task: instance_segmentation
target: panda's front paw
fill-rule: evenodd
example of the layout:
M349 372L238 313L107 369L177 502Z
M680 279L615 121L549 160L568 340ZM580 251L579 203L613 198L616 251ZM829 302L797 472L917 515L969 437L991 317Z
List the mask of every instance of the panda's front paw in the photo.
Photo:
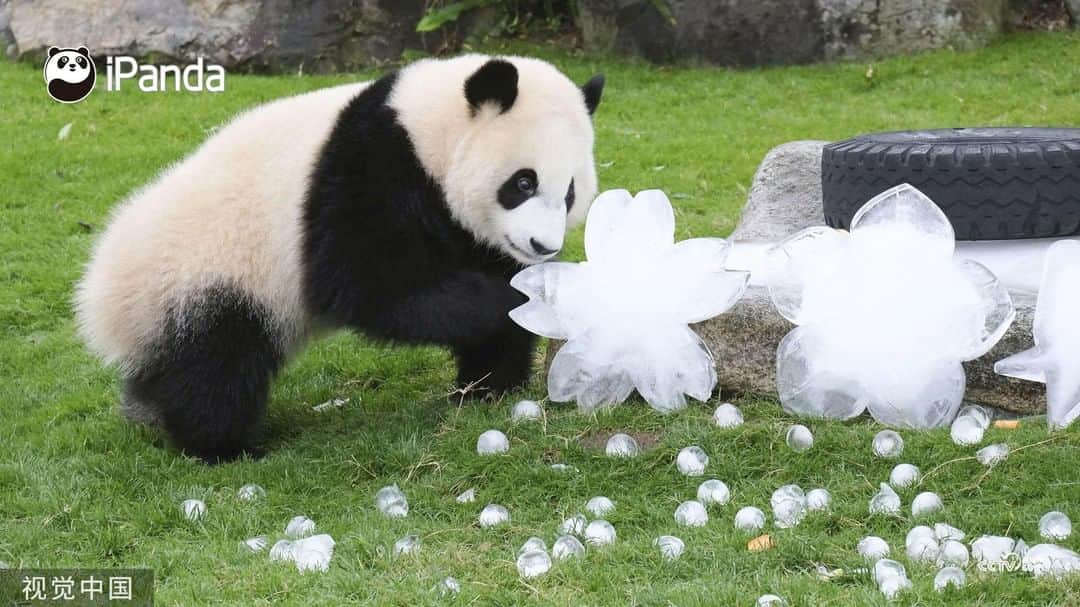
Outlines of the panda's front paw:
M456 383L459 393L468 398L492 398L523 387L528 383L530 376L530 370L527 365L524 369L470 367L459 367Z
M467 396L474 397L494 396L524 387L530 379L535 340L533 336L517 327L513 327L482 343L456 349L456 357L458 365L457 385Z

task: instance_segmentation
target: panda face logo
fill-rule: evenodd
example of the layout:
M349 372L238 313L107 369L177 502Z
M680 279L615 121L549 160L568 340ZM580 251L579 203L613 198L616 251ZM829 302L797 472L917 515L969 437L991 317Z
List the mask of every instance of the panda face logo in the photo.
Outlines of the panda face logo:
M96 72L95 65L86 47L70 48L50 47L44 69L44 77L49 95L56 101L64 103L75 103L87 97L93 89L96 79Z

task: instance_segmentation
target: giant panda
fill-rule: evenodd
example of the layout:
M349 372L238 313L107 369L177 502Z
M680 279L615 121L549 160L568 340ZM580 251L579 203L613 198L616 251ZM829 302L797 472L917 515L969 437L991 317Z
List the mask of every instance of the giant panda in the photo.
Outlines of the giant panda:
M120 410L132 419L161 425L180 450L213 463L261 453L255 434L275 372L311 338L330 328L347 327L373 339L400 344L441 344L453 351L459 385L480 385L498 393L528 380L535 339L511 322L507 313L526 299L509 286L509 278L524 266L549 260L561 249L567 228L582 220L597 190L592 121L605 84L601 74L579 87L549 63L529 58L467 55L449 59L419 61L374 81L329 88L268 103L236 117L187 157L119 205L96 246L74 296L77 321L82 338L105 362L118 367L124 383Z

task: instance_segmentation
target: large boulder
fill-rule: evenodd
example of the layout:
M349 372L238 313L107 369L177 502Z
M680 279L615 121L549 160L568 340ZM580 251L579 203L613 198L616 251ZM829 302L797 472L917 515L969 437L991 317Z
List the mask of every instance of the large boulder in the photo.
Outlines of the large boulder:
M426 8L424 0L314 0L308 3L291 0L192 0L184 3L171 0L10 0L10 27L19 57L36 57L50 46L86 45L94 55L128 55L188 62L200 56L231 69L274 70L303 66L305 71L348 71L399 58L406 47L422 47L422 41L414 28ZM3 34L4 5L0 3L0 38Z
M658 61L677 59L700 60L725 65L796 64L828 59L864 59L946 47L969 48L985 44L1004 31L1007 0L579 0L579 21L586 47L597 52L614 51Z

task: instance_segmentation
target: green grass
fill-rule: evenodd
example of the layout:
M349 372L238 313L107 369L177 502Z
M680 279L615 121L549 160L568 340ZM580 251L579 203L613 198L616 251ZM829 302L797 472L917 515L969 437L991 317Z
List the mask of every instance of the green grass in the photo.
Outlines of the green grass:
M739 430L719 431L708 422L713 402L662 418L638 400L592 417L549 402L544 424L511 427L507 410L517 397L544 397L540 376L530 389L496 403L451 403L452 366L446 353L434 348L388 349L342 334L320 342L292 363L276 382L265 436L271 453L265 459L207 468L164 447L160 434L123 423L116 413L117 377L87 354L74 333L69 302L74 282L113 204L197 145L216 124L256 103L358 77L228 77L226 94L96 93L73 107L50 102L35 66L0 64L0 560L22 566L153 567L159 605L254 605L429 604L439 602L430 588L448 574L462 582L459 604L750 605L763 593L775 592L796 605L884 604L874 586L862 576L819 582L813 563L851 570L859 565L853 546L865 534L883 535L897 552L913 520L868 517L867 502L894 463L871 457L869 443L878 427L867 420L810 424L818 441L807 454L795 455L782 442L788 419L773 400L739 399L749 422ZM1066 33L1014 37L976 53L941 52L875 63L872 80L865 65L850 64L737 71L703 68L660 69L644 64L567 55L550 47L517 48L550 58L581 82L595 71L607 72L609 85L597 119L601 187L662 188L674 197L680 238L729 233L758 163L769 147L797 138L838 139L864 131L974 125L1075 125L1080 118L1080 35ZM1015 431L992 430L986 439L1033 447L1017 452L988 474L943 432L907 433L904 460L936 473L902 496L907 505L917 490L936 490L947 503L943 519L971 533L1016 534L1035 544L1039 515L1060 508L1080 522L1080 428L1048 437L1043 423L1030 422ZM599 493L616 500L617 545L593 551L580 563L558 563L547 577L523 583L514 570L515 549L531 534L553 541L559 521ZM910 566L915 586L898 605L1080 605L1080 579L1042 582L1017 573L978 577L961 591L939 596L931 589L932 569ZM832 491L834 509L791 530L776 530L777 549L751 554L730 523L736 508L751 504L766 508L771 490L790 482ZM289 517L306 513L339 542L330 573L310 576L237 549L238 541L260 533L279 537ZM672 464L679 447L699 443L712 457L707 474L732 486L733 503L712 510L710 525L696 530L676 529L671 515L679 501L693 497L698 480L681 477ZM622 429L656 436L658 443L636 460L608 460L596 440ZM409 518L391 522L373 510L374 491L389 483L401 484L411 501ZM473 451L477 435L491 427L507 430L513 447L505 457L481 458ZM475 516L486 502L504 503L513 513L510 527L479 530ZM682 536L688 549L679 562L663 563L651 541L665 532ZM387 553L396 539L411 532L425 538L420 555L397 559ZM210 506L206 521L192 524L178 515L181 500L201 496ZM248 481L267 487L266 501L239 504L234 491ZM341 410L318 414L310 407L335 396L352 398ZM452 497L469 486L478 488L479 503L459 506ZM563 475L549 470L551 461L572 464L579 472ZM581 257L580 231L572 236L568 257ZM57 142L57 131L73 121L70 139ZM1080 532L1063 544L1080 550Z

